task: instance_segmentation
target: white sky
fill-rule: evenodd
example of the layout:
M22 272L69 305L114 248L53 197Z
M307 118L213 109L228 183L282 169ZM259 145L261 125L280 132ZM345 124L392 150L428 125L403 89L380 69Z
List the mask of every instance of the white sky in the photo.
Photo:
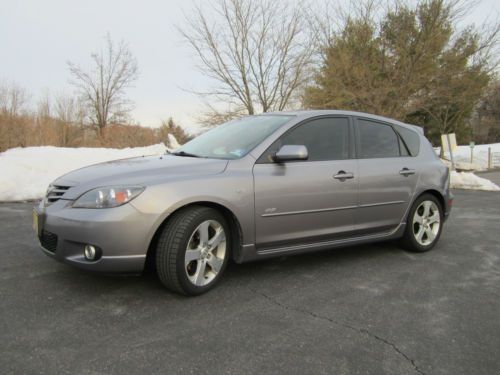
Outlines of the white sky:
M143 125L158 126L161 120L171 116L189 130L197 129L195 118L201 109L200 100L194 95L186 92L181 88L195 88L201 91L211 83L194 69L194 55L184 44L174 25L182 25L183 10L187 11L193 6L193 0L89 0L79 1L57 0L0 0L0 80L13 81L26 88L33 94L34 100L48 90L52 94L72 90L68 82L69 74L66 64L67 60L84 65L88 63L90 53L100 48L108 31L114 40L124 39L138 60L140 71L140 76L134 88L130 89L129 96L136 103L132 116ZM468 15L466 21L480 25L487 19L498 21L500 13L500 0L483 0L472 13Z

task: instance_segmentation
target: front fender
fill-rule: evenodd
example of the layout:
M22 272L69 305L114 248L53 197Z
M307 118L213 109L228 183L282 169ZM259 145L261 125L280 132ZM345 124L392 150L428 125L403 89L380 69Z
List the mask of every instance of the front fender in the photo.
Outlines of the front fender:
M130 204L144 215L154 215L154 223L148 234L149 242L153 239L154 234L162 224L172 213L185 206L202 202L213 203L224 207L233 213L240 225L242 234L242 245L254 243L255 236L254 229L254 204L253 181L252 175L241 172L236 174L227 173L201 178L172 181L147 187L143 194L133 200Z

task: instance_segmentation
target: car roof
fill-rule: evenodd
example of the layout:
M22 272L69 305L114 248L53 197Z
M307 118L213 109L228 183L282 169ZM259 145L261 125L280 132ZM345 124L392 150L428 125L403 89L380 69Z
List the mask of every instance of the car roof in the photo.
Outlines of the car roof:
M422 134L423 134L423 128L417 125L409 124L393 119L386 117L362 112L343 110L331 110L306 110L288 111L284 111L263 113L260 115L284 115L297 116L305 119L310 117L326 115L333 115L354 116L370 118L372 119L399 125L410 129L415 130Z

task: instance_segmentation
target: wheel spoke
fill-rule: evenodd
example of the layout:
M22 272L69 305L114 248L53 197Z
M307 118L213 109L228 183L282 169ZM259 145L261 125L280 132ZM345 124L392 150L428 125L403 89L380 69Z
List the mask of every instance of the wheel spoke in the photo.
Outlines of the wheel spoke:
M200 260L198 263L198 265L196 273L194 277L194 281L196 285L200 286L204 284L205 283L205 279L206 261L204 260Z
M219 272L221 268L223 263L223 259L221 259L215 256L211 256L207 261L210 266L215 273L217 273Z
M428 241L431 242L436 238L434 237L436 237L434 233L430 227L428 227L425 231L425 232L427 236Z
M198 227L198 231L200 238L200 243L204 246L208 243L209 235L209 228L210 224L209 221L205 221Z
M422 224L423 222L423 217L418 214L418 212L415 212L414 219L413 218L413 223L417 223Z
M208 243L212 248L216 248L221 242L225 241L225 235L224 231L221 226L221 228L219 228L214 236L210 239Z
M423 203L424 207L424 211L422 216L425 218L429 217L430 211L431 203L430 201L426 201Z
M201 259L201 253L200 249L193 249L191 250L186 250L185 259L186 264L190 263L192 261Z
M431 216L430 216L428 220L429 224L438 223L440 221L440 217L439 212L433 212L435 213Z
M425 228L422 226L420 226L418 231L415 235L415 237L419 243L422 243L422 238L425 232Z

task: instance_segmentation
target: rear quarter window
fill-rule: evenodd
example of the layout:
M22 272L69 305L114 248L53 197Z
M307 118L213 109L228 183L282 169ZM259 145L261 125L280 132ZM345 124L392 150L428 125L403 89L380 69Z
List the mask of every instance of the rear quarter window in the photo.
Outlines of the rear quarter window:
M400 126L396 126L396 128L399 134L402 138L409 151L412 157L413 156L417 156L419 152L420 146L420 136L414 131Z

